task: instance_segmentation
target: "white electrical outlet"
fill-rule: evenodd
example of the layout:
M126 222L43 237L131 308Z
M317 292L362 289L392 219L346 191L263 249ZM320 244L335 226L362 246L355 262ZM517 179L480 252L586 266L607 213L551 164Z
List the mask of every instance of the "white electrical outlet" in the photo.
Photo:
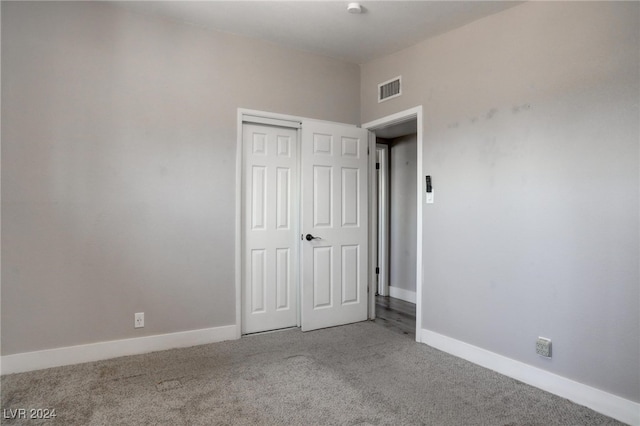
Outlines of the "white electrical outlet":
M434 202L434 195L433 190L432 192L426 193L426 199L425 197L426 204L433 204Z
M552 354L551 349L551 339L546 338L542 337L538 337L537 341L536 342L536 353L542 357L551 358Z
M134 316L134 328L143 328L144 326L144 312L140 312L142 313L135 313Z

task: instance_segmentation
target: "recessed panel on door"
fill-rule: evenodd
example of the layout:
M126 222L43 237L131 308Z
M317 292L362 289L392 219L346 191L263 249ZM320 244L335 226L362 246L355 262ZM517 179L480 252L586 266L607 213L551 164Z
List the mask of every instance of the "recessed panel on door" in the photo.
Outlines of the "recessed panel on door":
M330 307L332 304L332 292L333 288L332 277L332 247L313 247L313 308L319 308Z
M357 138L341 137L342 152L342 156L347 157L359 158L360 150L360 140Z
M359 250L359 246L355 245L349 245L341 247L341 266L342 270L341 277L341 302L344 304L353 303L357 303L359 300L358 278L360 261Z
M266 295L265 288L267 276L266 254L266 250L252 250L251 255L251 275L250 280L251 302L251 311L254 313L260 313L265 311L266 299L265 301Z
M252 166L252 200L251 204L252 218L252 229L257 230L266 230L266 215L267 211L266 207L267 197L267 188L266 184L267 174L267 169L263 166Z
M358 226L359 212L359 193L359 170L355 168L342 168L342 191L342 226L347 227L351 227Z
M290 256L291 249L287 248L276 249L276 310L291 309L290 290L291 281L290 283L291 274Z
M267 135L262 133L253 133L252 138L253 141L252 146L254 155L267 155Z
M332 214L333 206L332 199L333 171L333 167L329 166L314 166L313 171L313 205L314 227L328 227L332 226Z
M313 135L313 153L317 155L331 155L332 153L333 138L332 135L324 134L319 134L317 133Z
M277 229L290 229L290 219L291 207L290 203L291 197L291 193L290 168L277 168L276 173L276 225Z
M279 156L290 157L291 155L291 148L292 138L289 136L278 136L277 139L277 155Z

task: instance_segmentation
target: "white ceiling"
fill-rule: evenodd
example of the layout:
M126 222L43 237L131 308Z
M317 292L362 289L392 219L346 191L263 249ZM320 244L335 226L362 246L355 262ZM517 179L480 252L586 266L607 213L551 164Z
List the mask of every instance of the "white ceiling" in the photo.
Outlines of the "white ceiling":
M128 1L116 2L121 6L142 14L155 15L212 29L266 40L282 45L340 59L354 63L361 64L413 45L423 40L448 31L521 3L513 1L362 1L363 13L359 15L347 13L346 7L349 1Z

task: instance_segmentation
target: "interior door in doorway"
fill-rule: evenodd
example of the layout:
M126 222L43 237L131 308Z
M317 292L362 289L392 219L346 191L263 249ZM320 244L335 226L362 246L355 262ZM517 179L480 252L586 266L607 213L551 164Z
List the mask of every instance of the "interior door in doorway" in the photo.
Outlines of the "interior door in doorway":
M301 194L302 269L301 326L304 331L367 320L368 288L368 134L367 130L351 126L322 122L303 122L301 156L302 189Z
M298 214L296 197L298 179L297 129L243 123L243 161L242 274L242 333L251 333L296 326L298 317L297 268L298 260L296 247L299 243L296 226Z

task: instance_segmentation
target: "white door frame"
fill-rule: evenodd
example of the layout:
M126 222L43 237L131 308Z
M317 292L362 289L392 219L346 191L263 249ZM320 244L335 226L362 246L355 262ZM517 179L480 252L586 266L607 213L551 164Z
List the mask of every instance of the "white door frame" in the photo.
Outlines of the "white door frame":
M286 125L286 122L290 122L292 127L300 127L303 121L325 121L296 116L242 108L238 108L237 113L236 150L236 180L235 229L235 310L236 338L241 338L242 334L242 212L243 205L242 200L243 170L243 141L242 128L245 117L251 117L251 122L272 125ZM369 238L368 244L369 256L368 272L369 292L368 317L372 319L372 308L375 314L375 292L373 276L375 269L372 259L372 246L374 239ZM375 137L369 137L369 152L374 154L369 156L369 191L371 191L371 184L375 176ZM298 264L298 283L301 282L301 271ZM296 221L297 232L300 233L299 224L300 220L299 216ZM369 221L369 235L373 233L371 220ZM298 305L300 308L300 301L301 291L298 291ZM298 326L300 326L300 309L298 309ZM329 122L335 124L342 124L359 127L351 124ZM371 206L369 202L369 219L371 216ZM299 244L296 248L299 257L300 249ZM300 142L300 132L297 140ZM371 171L373 158L373 171Z
M376 144L376 150L380 157L376 159L379 166L375 166L378 170L377 189L376 191L377 197L376 201L378 214L377 237L377 265L379 269L377 277L378 280L377 293L383 296L389 296L389 219L389 145L385 144Z
M417 119L417 191L416 195L417 199L417 215L416 262L416 341L421 343L422 311L423 263L422 258L423 236L423 205L425 201L424 197L423 160L423 108L422 105L406 110L363 124L362 127L374 132L380 129L413 119ZM375 208L370 205L370 211ZM373 241L377 241L377 237Z

